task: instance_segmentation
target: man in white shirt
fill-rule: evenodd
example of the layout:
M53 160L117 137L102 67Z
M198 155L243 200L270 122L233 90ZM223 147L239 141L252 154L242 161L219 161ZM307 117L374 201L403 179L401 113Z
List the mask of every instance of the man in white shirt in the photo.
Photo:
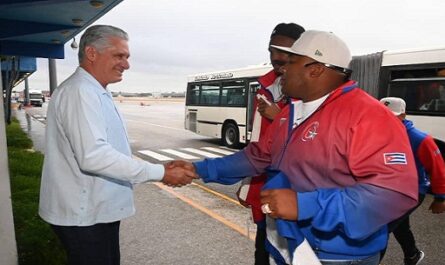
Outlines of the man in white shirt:
M129 68L128 34L122 30L111 26L99 25L88 28L81 38L79 50L79 68L54 91L47 113L46 144L40 195L39 215L50 224L66 249L69 264L82 264L109 265L120 264L119 237L120 220L134 214L133 185L149 181L161 181L168 185L179 186L190 183L196 175L193 171L181 167L170 168L143 161L132 159L126 128L121 115L114 105L110 91L106 88L108 84L121 81L123 72Z

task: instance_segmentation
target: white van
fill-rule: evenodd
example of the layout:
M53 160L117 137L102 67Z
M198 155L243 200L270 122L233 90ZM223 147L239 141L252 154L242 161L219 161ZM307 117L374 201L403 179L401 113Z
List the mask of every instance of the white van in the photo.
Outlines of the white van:
M41 90L29 90L29 101L31 105L36 106L42 106L42 105L44 101L44 97Z

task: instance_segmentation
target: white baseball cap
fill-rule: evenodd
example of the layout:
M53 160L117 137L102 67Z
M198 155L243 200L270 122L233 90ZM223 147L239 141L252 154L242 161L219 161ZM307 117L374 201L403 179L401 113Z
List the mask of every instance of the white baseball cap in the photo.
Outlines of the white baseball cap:
M290 48L281 46L272 45L270 46L290 53L309 57L321 63L328 64L325 66L334 66L345 72L350 72L349 65L352 58L350 51L346 44L338 37L334 33L330 32L312 30L308 30L301 34L300 38L294 42L294 43Z
M392 111L394 115L398 116L401 114L405 113L406 105L405 101L403 99L396 97L387 97L383 98L379 101L382 103L386 106Z

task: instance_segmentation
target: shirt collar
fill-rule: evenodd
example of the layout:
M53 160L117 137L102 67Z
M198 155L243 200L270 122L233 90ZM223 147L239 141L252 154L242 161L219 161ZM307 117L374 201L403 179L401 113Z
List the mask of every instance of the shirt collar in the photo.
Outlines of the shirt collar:
M86 79L94 84L94 88L98 90L101 94L106 94L111 96L111 92L107 89L109 88L104 88L95 77L90 74L90 73L80 66L78 66L76 70L76 74L77 73Z

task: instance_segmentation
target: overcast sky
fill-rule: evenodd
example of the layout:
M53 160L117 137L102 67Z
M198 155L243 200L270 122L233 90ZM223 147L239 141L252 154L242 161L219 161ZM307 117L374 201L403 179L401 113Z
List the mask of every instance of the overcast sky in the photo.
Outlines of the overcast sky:
M140 92L180 92L185 90L188 75L205 72L237 68L269 62L267 47L270 34L275 25L281 22L295 22L308 29L324 30L334 32L348 44L353 55L357 55L385 50L445 46L444 20L445 0L339 0L335 1L317 0L282 0L278 1L250 0L125 0L94 24L110 24L121 28L128 32L130 37L130 70L124 73L124 81L108 86L113 91ZM72 73L77 66L77 51L72 50L68 42L65 46L65 59L57 61L58 84ZM46 59L38 59L38 69L29 79L31 89L49 90L49 80Z

